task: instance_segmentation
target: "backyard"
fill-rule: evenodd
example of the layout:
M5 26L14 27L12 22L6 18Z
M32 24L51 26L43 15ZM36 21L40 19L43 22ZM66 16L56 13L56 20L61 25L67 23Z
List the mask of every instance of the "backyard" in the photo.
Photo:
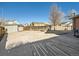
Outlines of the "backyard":
M53 34L45 34L44 32L38 31L21 31L23 32L19 32L9 33L7 39L6 45L6 49L8 49L12 47L16 46L20 44L25 44L29 42L33 42L46 39L51 37L55 37L59 35Z
M63 34L59 35L58 35L54 33L46 33L38 31L22 31L24 32L19 32L11 33L7 35L7 39L5 41L6 35L4 37L2 41L1 43L0 41L0 55L3 55L16 56L14 55L23 56L21 55L26 56L78 56L79 54L79 44L78 46L79 42L78 38L75 38L72 34L72 32L65 33L62 35Z

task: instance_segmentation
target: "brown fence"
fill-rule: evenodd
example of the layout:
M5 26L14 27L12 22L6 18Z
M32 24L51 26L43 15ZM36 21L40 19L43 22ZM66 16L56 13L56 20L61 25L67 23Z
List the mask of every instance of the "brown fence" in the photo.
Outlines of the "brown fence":
M24 27L24 30L28 30L39 31L43 31L47 30L49 26L28 26Z

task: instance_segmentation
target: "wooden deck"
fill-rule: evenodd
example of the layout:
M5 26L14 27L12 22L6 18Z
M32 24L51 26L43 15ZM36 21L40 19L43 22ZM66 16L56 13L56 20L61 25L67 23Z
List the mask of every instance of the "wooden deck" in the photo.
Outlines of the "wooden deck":
M33 55L38 56L36 55L41 56L53 56L51 55L56 56L79 56L79 40L77 39L66 37L63 35L60 36L55 38L51 38L45 41L35 42L37 43L32 44L33 49L32 47L33 53Z
M15 55L22 56L79 56L79 37L78 39L73 37L74 36L71 36L67 35L69 36L65 35L61 35L53 38L50 38L46 40L42 40L37 42L30 43L24 44L26 45L19 46L10 50L5 50L7 51L2 50L0 53L0 55L4 55L7 56L5 55L11 56L9 55L13 56L17 56Z

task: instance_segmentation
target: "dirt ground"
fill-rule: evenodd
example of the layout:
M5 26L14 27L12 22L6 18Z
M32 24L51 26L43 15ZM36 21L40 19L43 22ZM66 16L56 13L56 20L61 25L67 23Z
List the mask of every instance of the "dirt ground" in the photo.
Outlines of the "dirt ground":
M46 39L49 38L59 36L55 34L47 34L43 32L37 31L22 31L24 32L20 32L10 33L8 35L7 40L5 48L8 49L10 49L14 47L19 45L28 43L29 42L33 42Z

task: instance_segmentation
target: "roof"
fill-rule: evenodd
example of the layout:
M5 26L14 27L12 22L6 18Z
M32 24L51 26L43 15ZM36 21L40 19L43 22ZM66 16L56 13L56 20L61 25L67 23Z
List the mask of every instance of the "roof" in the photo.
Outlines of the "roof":
M48 23L40 22L32 22L31 25L32 23L37 24L46 24Z
M72 17L72 19L77 18L79 18L79 15L75 15L77 16Z
M5 24L5 26L15 26L13 25L20 27L25 27L21 24Z
M5 24L5 26L12 26L17 25L19 24Z
M72 22L65 22L61 24L64 26L72 26Z
M17 25L20 27L25 27L21 24Z
M6 20L6 22L12 22L16 20L14 20Z

